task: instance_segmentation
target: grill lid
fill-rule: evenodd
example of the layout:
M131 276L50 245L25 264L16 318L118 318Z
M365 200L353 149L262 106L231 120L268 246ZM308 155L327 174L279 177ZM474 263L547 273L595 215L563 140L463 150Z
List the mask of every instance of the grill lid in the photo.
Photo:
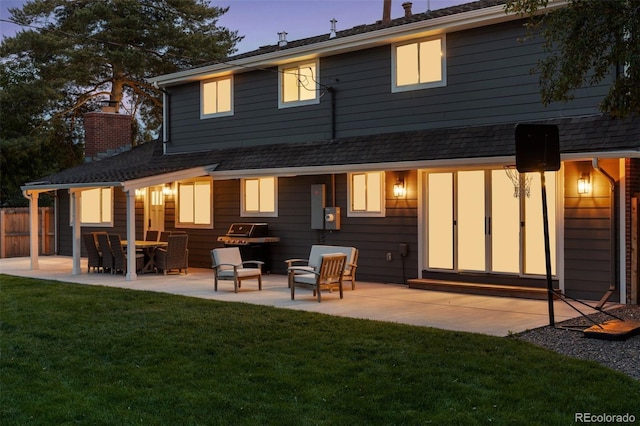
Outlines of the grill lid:
M229 229L226 235L236 237L263 237L267 236L268 232L268 223L233 223Z

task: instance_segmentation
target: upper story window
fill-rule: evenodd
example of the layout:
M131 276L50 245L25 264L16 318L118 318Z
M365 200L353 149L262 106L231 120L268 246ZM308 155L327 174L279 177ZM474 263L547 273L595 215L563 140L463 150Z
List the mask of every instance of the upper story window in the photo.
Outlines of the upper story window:
M319 103L319 94L317 81L319 81L318 70L318 61L314 60L307 62L299 63L293 65L289 64L279 67L279 108L283 108L304 105L315 104Z
M106 188L97 188L82 191L80 199L80 219L81 225L90 226L113 226L113 190L110 186Z
M439 37L398 44L392 46L392 56L393 76L392 91L396 92L446 86L445 37Z
M254 216L277 217L277 177L260 177L258 178L252 178L242 179L242 201L241 216L243 217Z
M360 173L349 173L349 179L348 194L350 202L349 203L348 216L364 216L383 217L385 214L385 176L384 172L364 172Z
M178 183L176 225L178 227L205 228L211 228L213 223L213 193L212 182L209 178L204 180L184 181Z
M224 116L228 116L233 114L233 80L231 75L223 77L207 80L201 82L201 118L208 118Z

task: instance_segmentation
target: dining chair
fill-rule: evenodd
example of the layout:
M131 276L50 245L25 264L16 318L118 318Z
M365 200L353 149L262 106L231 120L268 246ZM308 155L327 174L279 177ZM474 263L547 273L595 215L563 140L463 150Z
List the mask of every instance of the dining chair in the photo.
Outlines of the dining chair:
M92 267L94 272L100 272L102 268L102 257L99 251L93 234L91 233L86 233L81 236L85 245L88 259L87 264L88 267L87 272L91 272Z
M98 242L98 246L99 250L102 255L102 264L103 268L102 271L105 272L113 273L114 261L113 253L111 247L107 233L98 233L97 236Z
M145 237L145 241L158 241L159 232L156 230L147 230Z
M127 255L124 250L120 236L117 234L109 234L109 240L113 254L114 261L113 266L112 273L122 272L124 276L127 272ZM136 260L136 271L142 270L144 266L144 254L135 252Z
M188 273L188 234L173 234L168 236L167 247L158 247L155 251L155 258L156 268L163 271L165 276L169 270L177 269L181 273L184 268L185 274Z
M161 242L168 242L168 238L171 233L170 231L163 231L160 233L159 240Z

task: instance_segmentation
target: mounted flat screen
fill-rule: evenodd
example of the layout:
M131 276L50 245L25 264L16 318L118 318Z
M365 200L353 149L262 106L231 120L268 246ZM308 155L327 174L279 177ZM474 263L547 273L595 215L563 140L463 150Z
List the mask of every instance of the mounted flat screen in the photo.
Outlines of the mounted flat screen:
M516 149L516 167L519 173L547 171L556 171L560 169L559 132L557 126L553 125L531 124L518 124L515 129Z

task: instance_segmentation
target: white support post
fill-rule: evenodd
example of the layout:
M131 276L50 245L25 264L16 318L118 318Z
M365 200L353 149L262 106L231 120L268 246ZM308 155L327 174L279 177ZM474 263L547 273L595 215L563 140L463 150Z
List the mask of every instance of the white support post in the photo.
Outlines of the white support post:
M29 200L29 221L30 237L30 270L39 270L39 255L38 232L38 202L39 194L36 192L30 192L27 197Z
M81 275L81 198L81 191L77 190L70 190L71 202L72 226L72 275Z
M136 258L135 235L136 231L135 218L135 189L130 189L125 192L126 196L127 221L127 238L128 242L127 249L127 268L126 281L137 280L136 265Z

